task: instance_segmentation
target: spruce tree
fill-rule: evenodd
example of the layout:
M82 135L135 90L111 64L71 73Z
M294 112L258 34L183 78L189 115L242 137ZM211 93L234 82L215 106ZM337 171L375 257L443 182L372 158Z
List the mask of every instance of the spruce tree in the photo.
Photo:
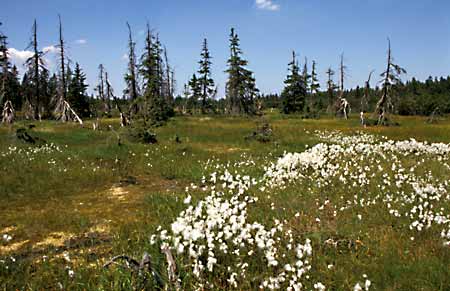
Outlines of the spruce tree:
M189 81L190 94L189 99L189 107L190 111L197 111L199 102L199 100L202 100L202 89L200 79L197 78L196 74L193 74L193 75Z
M283 102L282 110L284 114L289 114L294 113L303 112L305 105L306 93L307 93L303 76L299 72L299 68L298 64L296 60L295 51L292 51L292 61L288 64L289 68L289 73L285 81L284 80L285 86L281 95Z
M242 52L240 48L240 41L238 36L232 27L230 35L230 57L228 61L228 69L224 72L228 73L228 79L226 85L226 98L228 102L229 112L232 114L256 114L254 100L258 93L258 89L256 88L255 79L252 72L246 68L248 62L242 58Z
M317 65L315 61L313 59L312 64L311 80L310 89L310 93L315 95L320 87L320 85L318 81L317 74L316 65Z
M147 31L144 52L141 58L140 69L140 73L143 79L143 88L144 92L143 96L144 102L143 111L145 122L149 121L153 125L160 125L168 119L170 115L170 108L166 98L163 96L164 74L162 57L161 57L163 50L158 36L155 37L151 32L150 28L147 24Z
M68 85L67 99L71 106L79 115L83 117L87 117L90 115L90 111L88 97L86 91L88 87L86 83L86 76L82 71L78 63L76 63L74 71L70 79L70 83Z
M215 94L215 85L214 81L211 77L211 58L207 43L206 37L203 42L202 50L201 55L201 59L199 62L200 67L198 71L199 77L198 81L201 92L201 97L200 95L201 103L201 111L203 114L206 113L209 99Z
M302 76L302 77L304 84L305 89L307 93L310 92L310 87L311 75L309 75L308 68L308 61L306 57L305 58L305 62L303 67Z

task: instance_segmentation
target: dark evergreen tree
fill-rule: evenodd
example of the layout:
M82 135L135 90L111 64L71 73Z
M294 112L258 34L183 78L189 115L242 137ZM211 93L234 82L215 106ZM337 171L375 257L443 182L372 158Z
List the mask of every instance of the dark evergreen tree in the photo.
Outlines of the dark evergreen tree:
M238 36L232 27L230 35L230 57L228 61L228 69L224 72L228 73L228 79L226 85L226 97L228 104L230 114L256 114L254 100L258 93L258 89L256 88L255 79L252 72L246 68L248 62L242 58L242 52L240 48L240 41Z
M150 28L147 24L147 32L144 52L141 58L140 73L143 79L143 91L144 89L143 99L144 103L143 108L143 115L146 123L148 121L153 125L159 125L166 121L170 116L170 107L165 96L163 96L164 73L162 57L161 56L163 52L161 44L158 36L155 37L151 32Z
M202 50L201 55L201 59L199 62L200 67L198 71L199 77L198 81L201 92L200 98L201 102L201 112L206 113L208 109L208 105L209 99L213 97L216 93L214 80L211 77L211 58L210 53L208 49L207 39L205 38L203 42Z
M282 109L283 113L288 114L294 113L303 112L305 105L306 95L307 91L305 85L304 78L299 72L299 67L296 59L295 51L292 52L292 61L288 64L289 68L289 73L285 81L285 87L282 92L281 97L283 101L283 105Z
M320 87L320 85L317 76L316 61L313 60L312 63L311 81L310 88L310 93L312 94L316 94L318 91Z
M51 117L51 102L54 95L50 89L50 81L49 70L45 69L40 74L40 79L39 83L40 89L40 100L41 106L40 113L42 117L43 118L47 118Z
M308 61L306 57L305 58L305 62L303 68L302 74L302 78L304 83L304 87L305 87L307 93L310 92L310 86L311 76L308 72Z
M90 114L89 102L86 90L87 90L88 86L85 82L86 82L86 76L82 71L78 63L76 63L74 72L73 73L68 86L67 99L71 106L80 116L84 117L88 117Z
M197 78L196 74L193 74L193 75L189 81L189 89L190 94L189 97L188 108L190 112L194 112L197 111L199 103L202 99L202 89L200 80Z

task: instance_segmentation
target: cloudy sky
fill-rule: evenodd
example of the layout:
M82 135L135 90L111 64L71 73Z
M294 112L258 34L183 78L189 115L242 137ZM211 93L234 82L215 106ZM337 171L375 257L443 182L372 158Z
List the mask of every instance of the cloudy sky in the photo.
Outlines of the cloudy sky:
M91 86L95 86L98 64L103 63L107 69L116 92L121 92L124 86L123 77L126 67L125 59L127 35L126 21L130 21L137 44L138 54L142 51L146 21L158 32L169 53L169 58L176 71L176 78L180 89L197 67L197 63L203 38L208 38L213 61L213 73L222 93L226 78L225 71L228 54L228 37L230 27L235 27L241 39L242 48L262 92L279 92L282 88L291 52L295 50L301 59L317 60L320 80L325 81L325 70L330 66L337 68L339 56L343 51L348 70L347 86L362 84L372 69L379 73L384 69L387 37L391 38L394 56L397 62L407 69L409 78L414 77L424 79L428 76L446 76L450 74L450 1L446 0L233 0L145 0L131 1L82 0L72 1L58 0L22 1L4 0L0 12L1 29L9 38L10 53L19 69L23 69L22 62L31 54L27 48L34 19L37 18L40 49L45 50L48 67L54 71L56 60L54 52L58 34L58 12L62 16L69 57L80 64L86 73Z

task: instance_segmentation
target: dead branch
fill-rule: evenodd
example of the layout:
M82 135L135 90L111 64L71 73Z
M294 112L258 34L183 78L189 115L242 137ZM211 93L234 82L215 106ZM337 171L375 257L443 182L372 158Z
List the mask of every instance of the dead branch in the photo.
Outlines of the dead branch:
M180 283L177 275L176 274L176 263L170 250L168 247L162 249L162 252L166 255L166 259L168 264L168 268L167 266L169 280L173 286L174 286L176 291L181 290L181 288Z
M4 105L2 115L2 123L8 124L12 124L14 121L15 115L15 111L11 101L9 100L7 100Z

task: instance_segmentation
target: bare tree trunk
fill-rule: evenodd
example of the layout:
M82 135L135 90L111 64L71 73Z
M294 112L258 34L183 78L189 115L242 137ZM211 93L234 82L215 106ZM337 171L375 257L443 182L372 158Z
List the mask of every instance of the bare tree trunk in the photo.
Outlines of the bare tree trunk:
M376 114L378 114L378 125L380 125L384 123L386 115L386 105L388 97L388 87L390 86L391 64L392 66L391 48L390 41L388 38L388 46L387 67L385 73L385 77L383 82L383 86L382 95L381 97L377 103L376 108Z
M129 52L129 70L130 78L129 83L130 81L129 87L130 85L129 92L130 98L132 102L132 106L129 110L135 115L138 111L138 107L136 103L135 104L137 97L137 91L136 70L136 63L135 48L135 44L133 41L131 28L128 22L126 22L129 32L129 38L128 42Z
M34 76L33 76L35 88L35 95L36 101L34 114L34 118L40 120L40 97L39 86L40 88L39 79L39 54L37 40L37 24L35 19L33 27L33 46L34 54L33 58L34 62Z
M340 73L340 80L339 97L342 98L343 98L344 92L344 87L345 71L346 67L344 64L344 54L342 53L340 57L340 65L339 69Z
M3 107L2 118L2 123L8 124L12 124L14 121L15 115L15 111L11 101L9 100L7 100L4 105Z
M368 111L369 101L370 87L370 83L371 77L374 71L373 69L369 74L368 80L365 82L365 86L363 98L361 100L361 112L364 113L367 109Z

